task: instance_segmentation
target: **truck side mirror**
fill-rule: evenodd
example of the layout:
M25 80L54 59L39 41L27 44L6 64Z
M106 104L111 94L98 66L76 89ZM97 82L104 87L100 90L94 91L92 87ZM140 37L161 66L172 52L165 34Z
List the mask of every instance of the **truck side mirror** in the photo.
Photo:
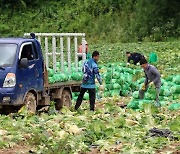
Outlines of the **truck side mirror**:
M20 60L19 67L22 68L27 68L28 66L28 59L27 58L23 58Z

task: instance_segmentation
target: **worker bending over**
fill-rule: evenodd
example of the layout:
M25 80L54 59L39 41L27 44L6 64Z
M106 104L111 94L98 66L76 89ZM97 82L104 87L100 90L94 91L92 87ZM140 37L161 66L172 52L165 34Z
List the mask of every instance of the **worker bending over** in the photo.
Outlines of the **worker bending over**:
M132 53L130 52L126 52L127 59L128 63L129 64L132 59L134 65L137 65L138 61L139 63L141 59L145 57L141 54L136 52Z
M149 86L153 84L155 85L156 89L156 100L155 105L159 107L160 107L159 98L161 83L160 74L156 67L152 65L148 64L147 60L144 57L142 60L141 58L140 64L143 69L144 69L145 77L145 81L143 85L141 90L139 91L139 95L140 99L143 99L146 91L147 91Z

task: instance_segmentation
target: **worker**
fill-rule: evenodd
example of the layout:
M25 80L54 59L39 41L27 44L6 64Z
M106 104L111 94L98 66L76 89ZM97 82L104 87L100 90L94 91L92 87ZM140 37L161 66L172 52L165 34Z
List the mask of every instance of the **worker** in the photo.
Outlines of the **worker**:
M129 64L132 59L134 65L137 65L138 61L139 63L141 59L145 57L141 54L136 52L130 53L132 52L126 52L126 54L128 61L127 59L128 63Z
M88 50L89 50L87 41L85 39L84 43L85 41L85 53L87 56ZM78 51L79 53L83 53L83 46L81 42L81 46L80 44ZM79 61L82 60L82 55L79 55L78 59Z
M102 82L101 77L99 73L99 69L97 63L99 59L99 52L95 51L92 54L92 58L88 60L84 63L83 68L82 70L84 75L83 74L83 79L81 87L79 97L78 95L77 101L75 106L75 110L77 110L80 106L82 102L83 98L83 97L86 91L88 91L89 95L90 103L90 110L93 111L94 111L95 105L96 92L95 87L96 89L95 82L95 77L96 77L100 85L102 85ZM104 88L100 86L100 89Z
M143 69L144 69L145 77L145 81L140 91L139 90L139 95L140 99L143 99L146 91L148 90L148 87L154 84L156 89L156 100L155 105L159 107L161 106L159 102L159 96L161 84L160 74L156 67L152 65L148 64L147 60L144 57L142 60L141 58L140 64Z

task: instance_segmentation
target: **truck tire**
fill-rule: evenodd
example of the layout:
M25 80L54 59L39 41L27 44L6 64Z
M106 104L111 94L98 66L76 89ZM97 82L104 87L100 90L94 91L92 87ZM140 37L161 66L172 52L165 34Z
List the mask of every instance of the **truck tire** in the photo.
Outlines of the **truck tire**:
M67 108L71 107L72 103L71 96L70 92L67 90L63 90L62 94L61 99L57 99L55 100L56 104L55 103L56 110L60 110L63 106L69 107Z
M36 98L33 93L29 92L30 93L27 93L24 103L26 106L28 111L35 114L36 112L37 102Z

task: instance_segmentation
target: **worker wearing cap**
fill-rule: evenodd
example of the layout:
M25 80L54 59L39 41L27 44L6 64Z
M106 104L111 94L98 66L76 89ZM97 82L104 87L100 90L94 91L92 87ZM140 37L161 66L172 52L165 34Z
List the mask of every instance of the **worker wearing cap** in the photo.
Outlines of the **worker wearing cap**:
M128 61L127 59L128 63L129 64L132 59L134 65L137 65L138 61L139 63L141 59L145 57L141 54L136 52L130 53L132 52L126 52L126 54Z
M85 39L84 43L85 41L85 52L87 56L88 50L89 50L87 41ZM78 51L79 53L83 53L83 46L81 42L81 46L80 44ZM82 60L82 55L79 55L78 59L79 61Z
M159 98L160 89L161 85L161 81L160 76L161 76L159 72L155 66L148 64L147 60L144 57L142 60L141 58L140 64L143 69L144 69L145 77L145 81L140 91L139 90L139 95L140 99L143 99L146 91L148 90L148 87L154 84L156 88L156 100L155 105L159 107L160 107Z

